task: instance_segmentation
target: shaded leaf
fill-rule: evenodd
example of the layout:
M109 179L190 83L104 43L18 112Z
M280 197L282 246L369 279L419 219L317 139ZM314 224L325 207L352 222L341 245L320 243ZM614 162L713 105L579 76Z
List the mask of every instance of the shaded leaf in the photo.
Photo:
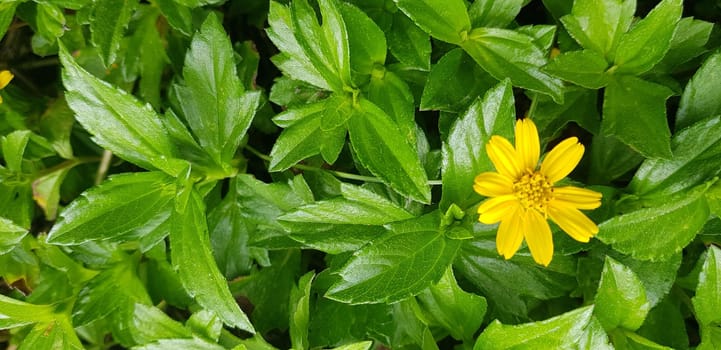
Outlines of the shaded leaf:
M681 130L703 120L716 115L721 114L721 102L713 92L721 90L721 53L715 53L707 58L703 64L696 72L686 86L682 95L676 117L676 129Z
M139 3L139 0L99 0L95 2L93 14L90 22L91 40L94 45L99 48L102 61L107 68L116 61L117 55L123 35L134 12ZM68 90L72 91L74 90L68 87ZM67 64L64 64L67 68Z
M665 101L674 93L664 86L653 83L631 76L619 76L611 80L605 90L603 109L602 133L614 136L648 158L671 158L670 132L666 118L666 110Z

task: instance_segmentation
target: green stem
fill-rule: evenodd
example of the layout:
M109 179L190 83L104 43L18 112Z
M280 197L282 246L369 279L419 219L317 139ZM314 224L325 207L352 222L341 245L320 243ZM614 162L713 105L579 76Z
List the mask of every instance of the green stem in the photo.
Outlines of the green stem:
M96 175L95 184L98 185L103 181L106 175L109 168L112 157L112 151L104 150Z
M66 168L71 168L81 164L95 162L101 159L97 157L77 157L79 158L70 159L63 162L52 167L48 168L42 170L37 173L37 178L44 176L58 170Z
M350 173L327 169L311 166L301 164L297 164L292 166L292 168L305 171L324 171L329 173L339 178L360 181L378 183L384 183L380 178L373 177ZM251 146L247 145L246 144L245 149L259 158L266 162L270 162L270 157L260 152ZM429 185L433 186L442 184L441 180L429 180L428 183Z
M538 94L534 93L531 99L531 104L528 111L525 117L532 118L535 111L537 107L538 103Z

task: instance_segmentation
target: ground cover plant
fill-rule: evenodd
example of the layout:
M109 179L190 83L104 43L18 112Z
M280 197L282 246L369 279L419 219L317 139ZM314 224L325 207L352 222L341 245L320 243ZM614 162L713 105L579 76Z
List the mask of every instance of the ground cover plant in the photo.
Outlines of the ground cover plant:
M610 349L721 349L721 69L721 2L713 0L503 0L2 0L0 10L0 347L15 349Z

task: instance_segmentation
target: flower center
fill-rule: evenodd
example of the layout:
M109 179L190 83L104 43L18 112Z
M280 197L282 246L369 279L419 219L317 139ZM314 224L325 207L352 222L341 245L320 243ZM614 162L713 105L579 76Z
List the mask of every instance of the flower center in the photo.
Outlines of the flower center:
M548 202L553 198L553 186L549 183L544 175L539 172L529 171L513 183L513 187L514 193L526 210L531 209L536 209L545 215Z

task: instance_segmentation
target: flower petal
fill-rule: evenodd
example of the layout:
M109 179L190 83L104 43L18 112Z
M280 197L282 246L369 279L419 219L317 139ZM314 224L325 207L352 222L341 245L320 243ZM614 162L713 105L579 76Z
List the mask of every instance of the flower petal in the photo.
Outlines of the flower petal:
M502 220L498 228L496 239L497 252L506 259L510 259L518 250L523 240L524 234L523 229L523 225L520 206L516 206L512 210L508 212L507 216Z
M566 177L576 166L582 157L584 150L584 146L578 142L577 137L570 137L557 145L548 153L541 166L540 170L547 178L550 183L554 183Z
M540 143L537 129L535 125L531 120L526 118L517 121L515 131L515 140L516 150L522 160L524 171L529 169L533 171L536 169L540 155Z
M540 213L534 210L527 210L524 222L524 232L526 241L530 250L531 254L536 262L541 265L548 266L552 260L554 248L551 231L549 225Z
M15 76L8 70L4 70L0 71L0 89L2 89L6 87L13 78Z
M486 146L487 153L490 159L499 173L513 179L518 178L522 172L523 168L521 158L508 140L500 136L493 135Z
M513 195L503 195L505 196L500 196L489 199L484 202L478 207L479 221L486 224L493 224L498 222L512 209L519 206L517 198Z
M598 228L596 224L585 215L578 210L572 207L560 206L556 203L554 203L548 207L548 213L552 220L564 231L575 240L582 242L588 242L594 235L598 233Z
M566 186L564 187L557 187L553 189L553 194L554 196L553 201L561 202L562 205L572 207L579 209L597 209L601 204L602 193L583 188L572 186Z
M495 172L484 172L475 177L473 189L479 194L488 197L493 197L505 195L513 193L513 183L511 179L505 176Z

